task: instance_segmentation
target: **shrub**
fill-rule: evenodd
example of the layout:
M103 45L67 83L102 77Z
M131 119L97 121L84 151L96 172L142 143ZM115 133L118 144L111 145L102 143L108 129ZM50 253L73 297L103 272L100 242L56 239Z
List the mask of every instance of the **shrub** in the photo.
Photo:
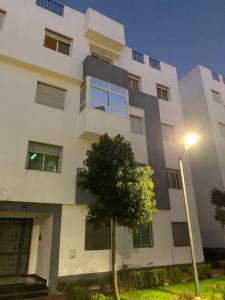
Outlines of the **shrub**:
M144 272L144 287L150 288L151 287L155 287L162 286L166 283L167 279L167 273L166 269L161 269L157 268L159 269L154 269L147 271Z
M91 296L91 300L109 300L111 299L103 294L96 294Z
M145 287L144 280L144 272L140 271L134 271L136 272L131 272L129 275L129 280L131 288L143 288Z
M200 279L202 279L206 278L211 277L211 265L207 263L205 263L197 265L198 274ZM189 273L193 276L194 276L194 274L193 267L191 266L189 267L187 268L189 269L187 269Z
M181 295L176 295L171 299L174 300L192 300L196 297L192 294L190 293L184 293Z
M87 290L83 287L72 284L68 284L70 285L67 285L64 292L66 300L89 300L90 298L90 297Z
M180 283L182 282L183 274L181 270L177 267L175 267L170 269L169 270L169 278L172 283Z

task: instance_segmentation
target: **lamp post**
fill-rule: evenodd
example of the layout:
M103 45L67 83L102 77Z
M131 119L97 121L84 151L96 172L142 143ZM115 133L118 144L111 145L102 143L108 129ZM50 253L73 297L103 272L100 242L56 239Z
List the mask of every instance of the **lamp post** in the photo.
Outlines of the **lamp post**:
M190 217L189 206L187 197L187 193L185 181L183 168L182 157L184 153L191 148L191 146L195 144L198 140L198 136L195 134L190 134L186 136L184 143L184 151L180 154L179 159L181 174L183 189L184 198L186 215L188 226L189 235L191 252L192 261L194 273L195 287L195 289L196 297L200 297L200 291L198 275L195 252L193 237L192 231L192 227Z

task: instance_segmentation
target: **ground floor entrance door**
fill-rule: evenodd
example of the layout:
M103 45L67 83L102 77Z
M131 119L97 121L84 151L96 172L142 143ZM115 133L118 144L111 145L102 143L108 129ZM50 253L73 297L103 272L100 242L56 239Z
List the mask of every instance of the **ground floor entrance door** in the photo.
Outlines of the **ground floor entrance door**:
M32 228L32 219L12 218L0 218L0 276L19 275L26 275L28 270L29 257L30 251L31 236Z

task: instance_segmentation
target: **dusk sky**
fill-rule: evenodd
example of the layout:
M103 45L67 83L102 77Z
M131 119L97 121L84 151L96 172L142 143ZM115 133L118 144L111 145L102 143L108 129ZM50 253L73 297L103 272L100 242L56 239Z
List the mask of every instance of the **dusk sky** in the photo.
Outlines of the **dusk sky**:
M178 75L181 76L197 65L201 64L212 69L216 72L225 75L225 0L110 0L58 0L58 2L68 5L80 11L85 12L88 6L92 7L107 16L125 25L126 44L135 50L149 55L154 58L161 60L176 66L178 71Z

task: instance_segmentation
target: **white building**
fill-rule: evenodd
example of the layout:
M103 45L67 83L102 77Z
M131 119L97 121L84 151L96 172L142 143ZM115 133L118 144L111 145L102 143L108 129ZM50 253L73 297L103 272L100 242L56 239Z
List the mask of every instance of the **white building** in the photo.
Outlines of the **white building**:
M159 212L154 218L152 224L133 239L132 234L125 228L118 228L118 269L133 269L157 266L164 266L190 263L191 259L178 159L182 147L174 142L183 132L183 123L176 68L134 51L125 44L124 26L91 9L84 14L66 6L62 7L53 3L46 10L49 0L0 0L0 106L0 133L1 139L0 162L0 276L7 275L35 274L45 279L50 288L56 288L59 282L96 279L106 277L111 269L109 231L106 227L99 232L93 232L85 222L90 195L82 193L76 186L76 168L80 167L92 142L106 132L112 136L120 133L131 143L138 163L151 165L155 172L156 197L158 201ZM203 261L202 247L190 167L185 157L185 171L198 263ZM14 256L10 255L13 246L16 250ZM23 245L23 250L16 245Z
M209 258L224 257L224 253L225 247L222 229L221 225L214 219L214 208L211 204L210 199L210 194L213 187L224 191L225 181L225 158L224 154L225 150L225 79L220 75L202 66L198 66L180 80L180 89L186 128L190 130L197 131L201 137L200 142L195 146L191 152L191 166L199 217L202 239L205 255Z

